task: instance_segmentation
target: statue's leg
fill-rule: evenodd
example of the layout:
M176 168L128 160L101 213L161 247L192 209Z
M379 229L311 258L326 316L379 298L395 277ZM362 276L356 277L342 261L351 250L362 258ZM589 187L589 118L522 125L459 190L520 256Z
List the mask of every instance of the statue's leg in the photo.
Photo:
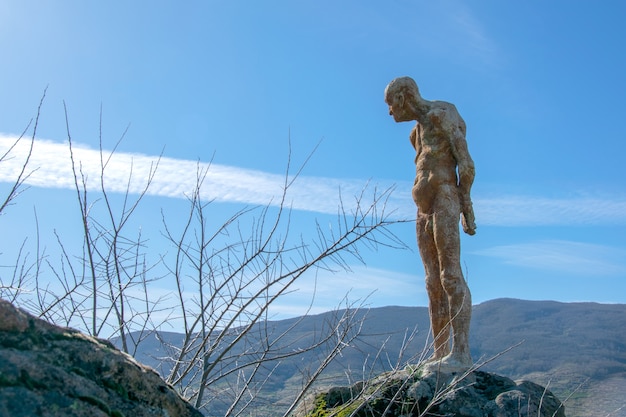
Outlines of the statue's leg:
M453 361L465 366L472 366L472 361L469 346L469 334L472 304L470 292L462 273L460 258L460 242L459 229L460 205L454 189L442 189L435 204L433 224L435 244L437 248L440 270L441 283L447 296L449 309L448 314L452 329L452 349L450 357Z
M429 298L429 313L434 342L434 352L433 359L441 359L450 353L450 343L449 338L450 334L448 298L444 290L439 274L440 268L437 250L434 239L433 230L432 217L427 214L418 213L417 224L417 237L419 250L424 266L426 287Z

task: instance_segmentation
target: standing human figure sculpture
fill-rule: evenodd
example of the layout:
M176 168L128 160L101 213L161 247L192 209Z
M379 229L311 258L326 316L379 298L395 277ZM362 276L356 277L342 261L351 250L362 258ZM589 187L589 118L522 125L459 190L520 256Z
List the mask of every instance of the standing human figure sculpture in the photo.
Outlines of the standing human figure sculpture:
M466 139L466 125L453 104L441 101L427 101L421 97L415 81L409 77L400 77L391 81L385 90L385 101L389 107L389 112L396 122L418 121L410 135L410 141L416 152L416 174L412 195L418 209L416 227L418 246L425 270L426 287L429 298L429 310L434 342L434 353L431 359L439 365L468 368L473 364L469 347L469 333L472 303L469 288L463 276L460 261L460 247L459 216L465 233L474 236L476 228L470 193L475 174L474 164L468 151Z

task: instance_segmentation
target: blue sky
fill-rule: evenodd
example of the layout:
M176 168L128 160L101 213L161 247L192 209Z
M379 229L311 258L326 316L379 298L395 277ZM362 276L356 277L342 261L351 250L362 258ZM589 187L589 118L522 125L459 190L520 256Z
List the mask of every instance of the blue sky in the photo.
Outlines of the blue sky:
M66 105L72 137L86 167L96 167L101 107L104 148L111 149L128 126L128 131L118 150L111 188L123 182L131 160L136 173L164 154L150 197L144 202L139 226L158 235L161 209L173 216L184 207L183 193L194 178L196 163L212 164L206 197L215 199L216 219L248 205L267 204L279 190L291 151L292 166L299 167L318 146L293 189L294 227L306 230L316 221L329 222L336 208L340 188L344 197L357 193L368 182L381 188L397 186L389 204L400 218L415 213L409 190L414 175L413 152L408 139L411 123L396 124L388 114L382 95L388 81L404 74L415 78L424 97L454 102L468 126L468 147L478 170L473 190L478 234L462 239L462 258L475 304L498 297L626 303L626 187L623 171L626 137L622 122L626 113L625 3L620 1L530 1L521 3L492 1L392 1L304 2L272 1L106 2L5 0L0 3L0 151L25 129L47 87L32 164L40 169L30 178L31 186L1 218L4 265L16 244L32 234L36 210L42 242L53 251L55 229L67 243L79 239L78 209L70 183L63 101ZM333 308L347 291L355 298L369 296L369 305L427 305L422 269L411 224L403 224L393 229L413 250L384 250L364 253L366 265L353 264L353 274L318 275L315 311ZM299 314L310 297L314 280L305 278L276 311L283 315ZM5 191L19 166L19 148L14 159L0 164L0 191Z

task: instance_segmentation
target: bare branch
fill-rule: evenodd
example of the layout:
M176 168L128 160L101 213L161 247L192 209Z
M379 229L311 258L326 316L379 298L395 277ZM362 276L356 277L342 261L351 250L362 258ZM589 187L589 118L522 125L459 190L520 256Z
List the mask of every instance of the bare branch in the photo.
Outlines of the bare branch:
M11 189L3 202L0 206L0 214L24 191L23 187L26 181L37 169L27 172L28 167L33 151L41 110L47 91L47 86L43 93L39 103L34 121L33 130L29 147L26 158L22 165L21 169ZM26 128L14 143L9 148L5 154L0 157L0 162L5 161L21 140L32 123L32 119L28 124Z

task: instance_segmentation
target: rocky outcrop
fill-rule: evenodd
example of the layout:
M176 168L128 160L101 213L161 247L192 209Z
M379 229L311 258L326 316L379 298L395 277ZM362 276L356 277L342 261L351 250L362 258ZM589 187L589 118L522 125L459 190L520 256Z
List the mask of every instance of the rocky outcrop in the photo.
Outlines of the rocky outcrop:
M350 416L363 417L410 417L425 416L481 417L565 417L563 405L552 393L543 387L528 381L514 381L505 377L476 370L472 372L453 372L420 368L415 369L408 367L404 370L386 373L370 381L357 383L347 387L335 387L311 396L304 402L296 413L298 417Z
M4 300L0 300L0 416L25 417L45 416L94 417L199 417L203 415L185 401L150 368L140 364L108 342L87 336L75 330L54 326L14 307Z

